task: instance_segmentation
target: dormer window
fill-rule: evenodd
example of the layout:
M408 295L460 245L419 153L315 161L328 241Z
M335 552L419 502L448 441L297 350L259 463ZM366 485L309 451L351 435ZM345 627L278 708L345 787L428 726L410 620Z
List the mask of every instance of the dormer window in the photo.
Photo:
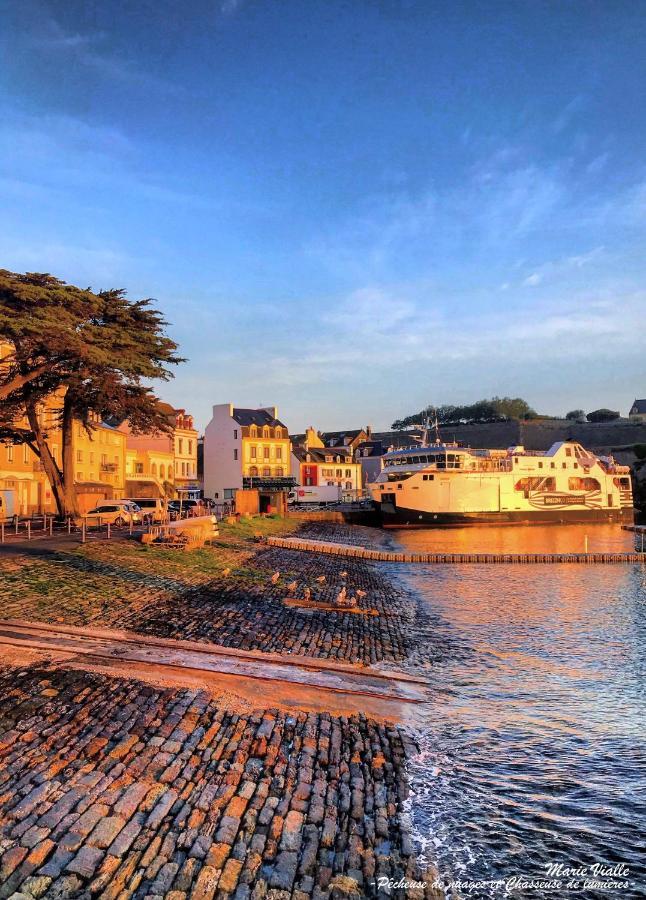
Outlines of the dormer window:
M250 437L256 437L257 435L257 429L255 425L251 425L249 431Z
M264 427L263 428L263 438L269 438L270 436L270 431L268 427L266 426Z
M282 438L282 430L280 426L275 427L275 436L277 439Z

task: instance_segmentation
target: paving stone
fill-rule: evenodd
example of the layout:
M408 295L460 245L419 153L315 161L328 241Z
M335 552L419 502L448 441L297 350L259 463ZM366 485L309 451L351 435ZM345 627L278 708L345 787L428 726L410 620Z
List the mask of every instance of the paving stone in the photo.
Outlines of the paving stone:
M66 870L79 875L84 878L89 879L93 876L101 860L103 859L104 853L101 849L90 846L83 846L72 860L66 865Z

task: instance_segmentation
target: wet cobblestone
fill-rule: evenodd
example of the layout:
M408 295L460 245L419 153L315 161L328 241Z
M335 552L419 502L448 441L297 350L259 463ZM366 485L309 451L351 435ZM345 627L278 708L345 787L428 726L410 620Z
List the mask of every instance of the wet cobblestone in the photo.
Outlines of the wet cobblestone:
M404 770L405 758L414 749L403 730L358 716L349 718L303 713L291 715L275 710L231 711L200 691L162 689L127 680L40 666L0 673L0 899L23 893L29 897L164 898L168 900L199 900L203 898L323 898L377 896L377 876L420 878L401 822L402 806L408 791ZM421 889L406 896L425 896Z

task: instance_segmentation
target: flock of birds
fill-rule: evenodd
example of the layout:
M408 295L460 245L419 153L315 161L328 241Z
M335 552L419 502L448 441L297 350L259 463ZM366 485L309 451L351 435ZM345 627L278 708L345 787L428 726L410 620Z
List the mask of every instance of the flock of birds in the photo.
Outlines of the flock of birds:
M352 595L347 592L347 587L344 583L336 597L334 602L338 607L355 608L358 604L359 600L367 596L366 592L357 588ZM287 592L291 595L296 594L298 587L298 582L295 580L290 582L286 586ZM312 589L306 585L303 589L303 600L310 601L312 597ZM280 571L275 571L270 580L273 585L277 585L281 577ZM315 578L315 581L321 586L325 584L327 580L326 575L322 575ZM223 570L222 575L227 578L231 573L231 569L227 567ZM343 571L339 573L341 579L345 579L349 576L347 571Z

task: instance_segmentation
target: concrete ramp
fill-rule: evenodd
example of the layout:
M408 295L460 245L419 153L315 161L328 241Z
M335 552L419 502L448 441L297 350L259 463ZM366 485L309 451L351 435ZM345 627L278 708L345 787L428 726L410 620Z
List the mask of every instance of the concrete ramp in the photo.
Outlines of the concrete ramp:
M232 694L245 701L246 706L278 706L346 714L362 712L374 716L395 719L407 718L406 709L427 700L424 680L403 674L313 658L251 652L202 643L156 638L113 629L87 628L14 620L0 620L0 648L11 652L12 661L18 663L21 649L27 654L39 653L59 665L139 679L162 685L200 687L218 693Z

